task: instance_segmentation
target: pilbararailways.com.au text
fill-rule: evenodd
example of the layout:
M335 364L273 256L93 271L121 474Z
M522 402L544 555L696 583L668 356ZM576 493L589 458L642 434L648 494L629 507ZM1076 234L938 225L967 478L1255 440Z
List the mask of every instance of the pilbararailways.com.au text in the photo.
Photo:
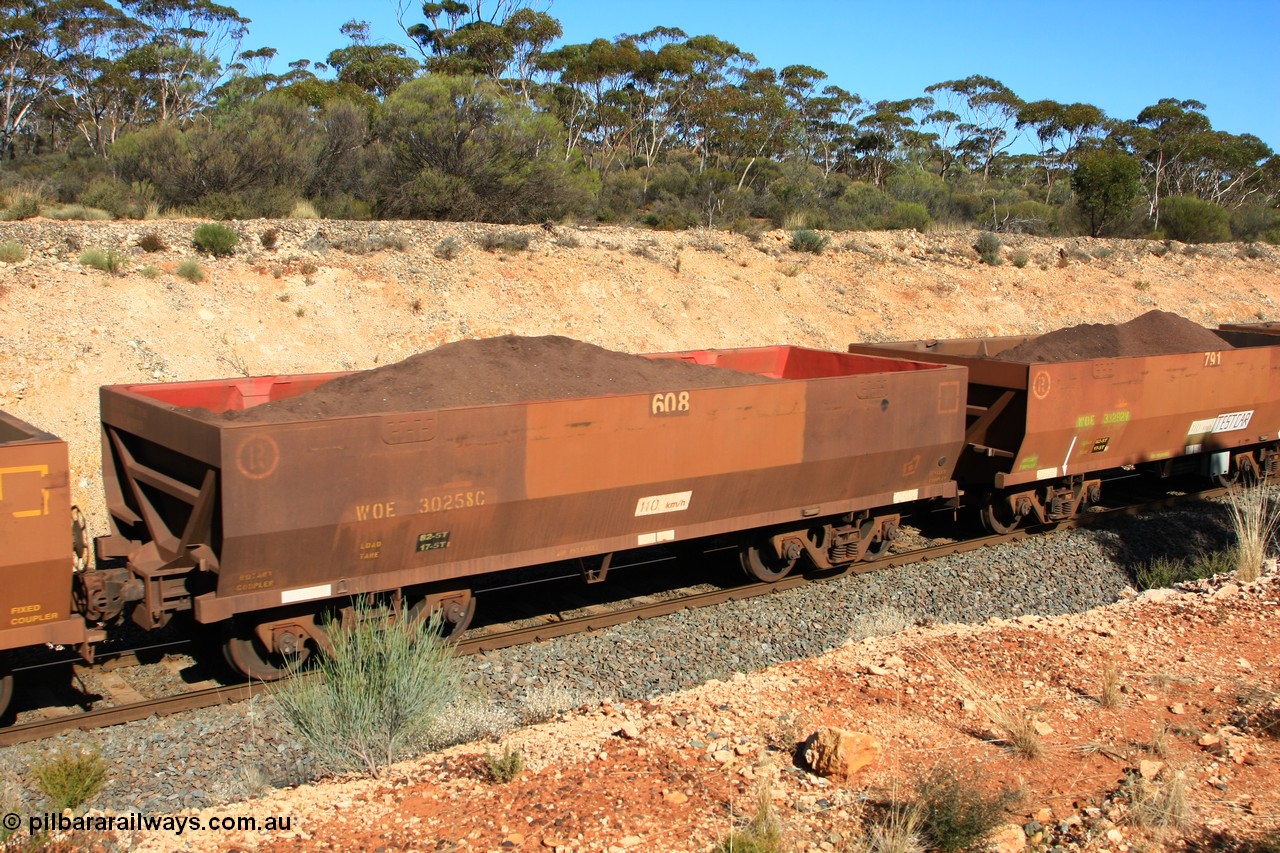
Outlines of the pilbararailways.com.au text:
M250 816L214 816L203 819L198 816L152 815L133 812L117 815L89 815L71 816L55 813L46 813L27 817L26 821L29 832L33 835L43 832L120 831L163 831L181 835L186 831L264 831L269 832L288 831L292 828L293 816L273 816L260 819ZM5 829L16 830L21 823L21 817L10 812L3 817Z

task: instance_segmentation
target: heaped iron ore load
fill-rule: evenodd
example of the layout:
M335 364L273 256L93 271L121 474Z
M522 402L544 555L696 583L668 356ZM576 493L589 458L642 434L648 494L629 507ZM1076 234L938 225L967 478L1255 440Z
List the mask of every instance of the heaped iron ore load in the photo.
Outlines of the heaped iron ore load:
M1078 326L1041 336L918 341L850 345L850 351L961 365L969 369L966 446L956 470L956 478L966 492L985 494L984 518L993 530L1009 530L1026 518L1043 522L1066 519L1100 499L1103 472L1143 466L1164 475L1196 466L1211 475L1231 480L1244 470L1259 475L1276 468L1275 448L1280 418L1280 352L1263 337L1233 345L1219 335L1175 315L1154 311L1120 326Z
M124 559L145 588L132 618L145 627L159 626L178 610L192 609L201 623L238 617L233 662L253 675L266 672L272 655L324 640L314 603L371 591L405 590L465 623L473 607L468 576L554 560L580 559L589 578L602 577L616 551L759 528L743 562L760 578L781 577L803 554L819 565L846 564L888 544L900 516L878 508L956 494L950 473L963 436L965 371L950 366L785 347L630 356L560 339L502 338L451 345L384 368L357 373L103 387L104 479L114 534L98 542L101 559Z

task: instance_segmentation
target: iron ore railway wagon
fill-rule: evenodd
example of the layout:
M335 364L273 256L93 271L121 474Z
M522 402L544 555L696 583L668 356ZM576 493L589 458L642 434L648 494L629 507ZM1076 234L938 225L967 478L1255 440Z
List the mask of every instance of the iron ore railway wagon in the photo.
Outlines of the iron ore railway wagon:
M223 625L225 657L243 675L273 679L328 642L321 614L363 593L389 594L411 614L440 610L455 629L465 628L475 607L470 582L475 575L558 560L579 560L587 580L603 579L615 552L740 532L743 566L762 581L780 578L803 558L826 568L875 557L895 535L904 504L957 496L951 472L963 439L965 369L948 365L778 346L649 356L744 375L725 387L662 387L636 393L324 417L256 420L235 415L255 407L290 400L348 373L103 387L101 393L103 472L111 532L95 541L95 565L74 575L76 591L61 590L60 613L74 612L72 602L91 598L94 628L127 615L144 628L157 628L187 610L197 623ZM6 587L5 612L25 606L24 593ZM84 610L71 625L87 633Z
M1199 472L1228 485L1243 475L1256 480L1275 473L1280 462L1280 346L1280 328L1271 336L1247 326L1224 327L1217 334L1223 345L1211 350L1153 355L1041 361L1006 357L1009 352L1034 340L1030 336L851 344L849 351L960 366L968 368L966 440L954 473L961 490L991 531L1008 532L1021 524L1063 521L1101 499L1104 480L1139 470L1161 476Z
M892 543L904 515L918 509L975 508L992 531L1067 519L1098 500L1107 479L1132 473L1202 473L1225 481L1275 472L1280 444L1280 330L1244 325L1212 333L1190 324L1191 336L1172 352L1040 359L1018 349L1041 337L853 344L847 354L783 346L632 356L611 352L606 368L641 377L624 388L604 372L561 391L525 387L513 396L380 397L399 380L398 365L361 372L110 386L100 389L104 483L111 533L96 540L91 564L69 501L66 443L0 413L0 653L43 644L74 646L89 660L106 627L125 619L154 630L184 612L198 625L221 627L224 657L244 676L274 680L328 644L325 613L343 613L358 594L379 594L412 619L439 611L452 631L465 629L475 610L472 588L478 575L555 561L576 560L587 582L605 580L614 554L663 544L731 536L749 576L775 581L802 564L828 570L873 560ZM369 407L328 408L331 389L381 374ZM460 367L449 382L477 385L475 376ZM0 699L9 701L13 676L4 668ZM538 370L517 358L509 370Z

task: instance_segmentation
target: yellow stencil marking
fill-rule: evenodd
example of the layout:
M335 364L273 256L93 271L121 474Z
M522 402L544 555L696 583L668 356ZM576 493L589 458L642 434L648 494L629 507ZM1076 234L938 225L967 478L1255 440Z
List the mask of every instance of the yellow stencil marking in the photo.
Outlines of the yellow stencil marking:
M39 473L42 477L48 477L48 465L34 465L32 466L24 466L0 468L0 500L3 500L3 477L7 474ZM41 487L43 504L42 508L12 512L13 518L21 518L48 515L49 489Z

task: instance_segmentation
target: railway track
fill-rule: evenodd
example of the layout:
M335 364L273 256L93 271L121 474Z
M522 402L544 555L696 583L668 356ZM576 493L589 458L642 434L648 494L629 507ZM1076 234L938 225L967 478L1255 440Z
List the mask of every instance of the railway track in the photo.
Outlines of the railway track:
M565 618L555 613L518 621L526 623L511 628L509 623L472 629L457 643L459 654L473 654L603 629L637 620L655 618L684 610L707 607L781 592L807 584L834 580L851 575L959 554L999 545L1054 530L1089 525L1120 515L1133 515L1227 494L1226 488L1213 488L1194 492L1144 497L1140 502L1094 511L1066 522L927 546L885 556L872 562L856 563L842 571L793 575L771 583L751 583L653 601L642 595L638 601L615 609L603 604L588 605L582 614ZM0 746L36 741L69 731L101 728L166 715L243 701L271 689L260 683L240 683L203 688L160 698L129 701L107 707L16 724L0 730ZM136 652L118 652L112 668L116 669L138 663Z

